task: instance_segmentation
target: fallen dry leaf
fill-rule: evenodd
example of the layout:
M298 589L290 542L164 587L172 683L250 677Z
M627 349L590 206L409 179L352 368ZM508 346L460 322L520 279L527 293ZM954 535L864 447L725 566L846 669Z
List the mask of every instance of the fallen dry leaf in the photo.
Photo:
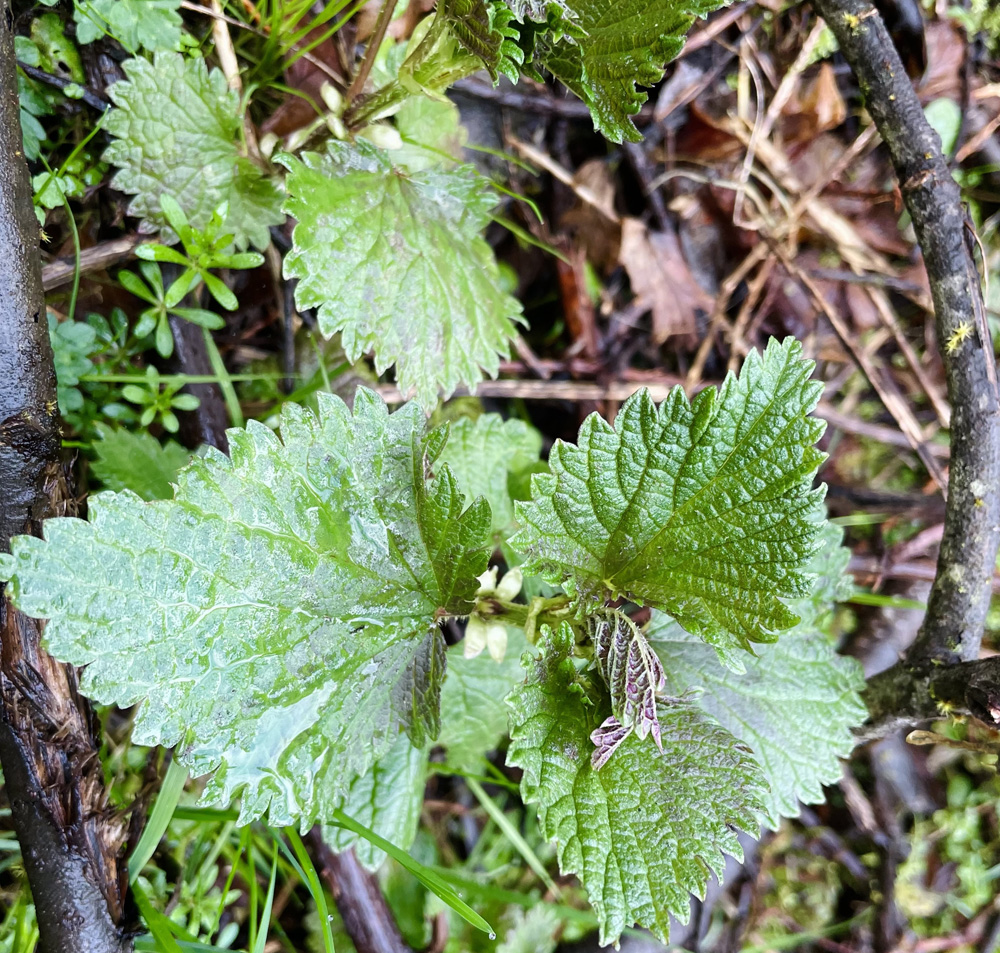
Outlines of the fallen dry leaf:
M628 273L633 292L652 312L653 341L660 345L673 335L694 335L696 330L696 314L699 309L707 313L712 309L712 298L696 282L684 258L675 233L650 231L639 219L625 217L622 221L622 237L619 258Z

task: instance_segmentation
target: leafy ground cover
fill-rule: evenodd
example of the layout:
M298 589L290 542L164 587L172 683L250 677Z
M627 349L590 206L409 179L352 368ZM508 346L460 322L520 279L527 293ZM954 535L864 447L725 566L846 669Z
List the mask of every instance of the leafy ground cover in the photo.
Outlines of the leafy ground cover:
M0 563L14 605L49 622L46 643L56 657L83 667L82 689L99 707L102 767L114 810L132 819L128 850L137 950L375 950L356 918L384 924L398 950L505 951L681 944L700 949L992 949L997 913L996 733L970 720L943 723L908 746L898 737L852 753L864 676L892 662L916 631L940 539L949 417L926 280L886 157L830 33L806 5L502 0L313 5L297 0L184 5L174 0L78 0L17 11L20 114L40 228L64 439L87 517L49 520L44 539L18 537ZM925 10L895 37L954 164L981 246L990 327L1000 315L997 23L989 4ZM0 951L33 950L39 930L13 831L2 840Z

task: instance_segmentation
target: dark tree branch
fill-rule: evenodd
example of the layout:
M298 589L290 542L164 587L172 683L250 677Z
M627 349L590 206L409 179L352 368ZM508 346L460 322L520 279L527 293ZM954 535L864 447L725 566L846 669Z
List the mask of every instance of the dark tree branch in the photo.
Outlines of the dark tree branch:
M76 86L81 89L80 100L100 112L104 112L109 106L107 99L91 90L81 86L73 81L44 71L18 60L17 64L28 77L44 83L58 89L63 90L70 86Z
M874 740L919 722L940 717L946 712L968 713L994 728L1000 728L1000 657L995 656L974 661L931 667L921 671L902 665L896 665L871 681L866 693L869 710L877 715L855 733L859 742Z
M944 362L952 411L950 472L943 539L925 620L911 649L900 663L871 681L867 693L871 717L863 732L867 738L886 733L902 718L908 723L934 715L920 702L920 685L937 684L936 668L977 659L982 638L1000 532L1000 419L993 348L982 315L979 277L968 246L960 192L943 155L939 137L930 126L882 19L868 0L815 0L815 5L835 35L842 52L855 73L868 110L888 148L923 255L935 307L937 335Z
M178 413L181 425L180 436L185 444L193 449L203 444L212 446L228 454L228 440L225 432L229 424L228 414L218 383L193 383L187 385L186 390L198 397L200 402L195 411ZM205 342L203 328L174 315L170 315L169 320L175 346L171 363L178 373L194 376L211 376L214 372Z
M44 623L25 617L0 598L0 752L8 799L36 909L43 953L122 953L132 946L123 933L126 876L119 855L124 832L107 801L93 717L86 701L79 695L75 669L56 662L39 645ZM29 175L23 154L10 0L0 0L0 477L0 551L8 551L11 535L39 531L42 518L72 511L73 501L62 468L53 358L48 338L39 249L39 230L33 212Z

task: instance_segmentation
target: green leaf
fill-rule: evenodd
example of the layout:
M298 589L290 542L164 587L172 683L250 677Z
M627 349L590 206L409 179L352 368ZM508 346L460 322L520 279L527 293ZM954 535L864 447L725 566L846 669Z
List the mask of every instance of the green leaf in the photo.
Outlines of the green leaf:
M460 114L454 103L421 93L405 99L394 117L395 127L404 141L402 148L393 151L393 158L411 172L417 172L429 168L445 166L450 167L460 160L468 137L467 131L460 121Z
M507 931L502 942L498 945L496 953L555 953L562 923L553 908L539 904L530 908L527 912L516 908L513 913L513 924Z
M474 421L465 417L451 423L448 440L440 460L449 466L469 502L482 495L491 506L493 538L497 544L507 539L516 526L511 486L516 488L523 474L534 471L538 467L541 448L541 436L534 428L519 420L504 420L497 414L483 414Z
M176 482L180 470L190 462L192 453L172 440L162 444L148 433L136 433L123 429L98 425L98 433L101 439L93 444L96 457L91 466L93 473L107 489L115 491L130 490L145 500L170 499L173 495L172 483Z
M448 469L427 480L443 443L441 434L426 434L423 415L413 403L391 415L375 393L358 389L353 416L338 398L321 393L318 417L289 402L281 415L281 439L256 421L229 433L232 461L212 449L180 473L174 500L144 503L130 493L102 493L90 498L90 521L57 518L44 524L45 540L18 536L3 567L12 600L29 615L51 619L46 631L49 650L59 658L86 667L82 689L93 698L125 707L142 701L132 737L138 744L178 745L177 758L196 775L218 769L205 790L207 802L224 802L241 793L243 822L268 812L272 826L327 816L355 775L395 743L401 726L417 737L434 734L442 666L430 664L441 616L469 614L486 560L490 516L484 500L466 508Z
M194 228L203 230L220 204L229 202L224 231L233 233L236 245L242 250L249 243L264 249L270 242L269 227L284 221L280 210L281 194L278 186L242 153L239 145L241 124L239 95L228 87L220 70L209 71L201 57L186 58L177 53L158 52L152 63L140 57L123 63L128 79L109 88L109 95L116 107L110 111L104 127L114 138L103 155L105 160L119 167L112 184L121 191L134 195L127 211L143 220L141 228L145 233L161 229L161 238L169 244L176 239L160 205L162 195L176 199Z
M372 350L379 374L395 363L400 388L427 408L434 405L440 387L448 397L461 382L473 388L485 372L495 376L501 356L507 356L520 306L500 289L498 267L490 247L480 235L495 200L471 166L410 172L394 167L388 154L361 140L354 146L330 142L328 154L306 153L301 158L283 157L289 170L287 212L297 219L293 249L285 258L285 277L299 279L295 294L299 308L319 308L319 325L325 335L341 332L347 359L353 361Z
M637 923L667 941L670 915L687 921L690 891L702 895L710 872L721 876L725 852L743 858L734 827L755 831L765 789L759 769L740 742L686 701L660 706L663 750L631 733L598 772L591 765L591 734L611 708L606 696L590 697L581 682L572 658L573 632L567 625L549 641L525 684L510 695L512 737L507 763L524 769L521 785L523 801L537 804L542 832L557 842L560 870L580 877L600 923L601 945L617 941L623 930Z
M661 613L654 613L648 636L666 671L668 692L680 694L697 688L694 703L751 748L771 787L765 800L770 827L776 828L779 818L798 815L798 802L820 803L825 799L821 785L835 783L841 775L839 759L849 755L855 743L850 730L863 722L867 712L858 693L865 687L862 671L856 660L837 655L826 633L826 618L834 601L849 596L852 586L846 570L849 551L840 545L842 531L828 523L821 536L821 547L810 568L820 576L811 596L791 605L803 620L793 630L783 633L776 644L761 647L742 675L723 669L713 651Z
M401 735L393 746L363 775L356 777L341 808L350 816L402 850L409 850L416 836L424 794L428 762L428 749L414 747L405 735ZM325 827L323 835L328 845L339 854L353 846L359 861L370 870L378 870L386 856L385 852L353 832L341 827Z
M524 59L524 54L518 44L519 32L511 23L514 13L502 3L488 0L443 0L442 11L459 43L469 52L480 59L494 81L502 74L516 83L519 77L519 69Z
M60 412L64 413L81 409L84 401L83 395L77 386L81 377L94 369L89 356L96 346L96 332L88 323L71 320L60 322L52 312L48 312L47 319L57 381L57 399Z
M596 128L615 143L626 139L637 141L641 138L630 117L639 111L648 96L635 87L652 86L662 79L665 64L676 57L682 48L685 35L695 19L725 5L726 0L568 0L565 7L573 25L583 35L564 35L551 42L539 41L538 56L541 63L589 106ZM522 18L526 14L537 19L541 3L509 3Z
M504 698L525 679L520 657L530 648L520 628L507 626L508 642L504 660L498 663L486 652L473 658L464 658L462 643L448 649L448 670L441 694L442 728L437 742L447 750L449 763L463 770L481 771L483 757L497 748L508 732L509 711Z
M75 0L74 19L77 26L77 41L86 45L109 33L126 49L134 54L141 48L152 51L176 49L180 45L182 21L179 11L180 0Z
M668 612L690 632L713 644L727 664L739 667L737 649L772 640L799 620L781 599L809 594L811 582L807 569L821 522L823 489L810 489L823 454L813 446L825 424L809 417L823 386L808 379L814 364L801 358L801 345L791 339L769 344L764 354L750 353L738 378L730 374L720 390L704 389L691 404L678 386L657 409L644 389L624 403L613 428L595 413L582 424L577 447L557 440L549 457L551 474L533 477L533 501L515 506L522 527L509 543L529 556L525 570L576 589L586 610L621 596Z

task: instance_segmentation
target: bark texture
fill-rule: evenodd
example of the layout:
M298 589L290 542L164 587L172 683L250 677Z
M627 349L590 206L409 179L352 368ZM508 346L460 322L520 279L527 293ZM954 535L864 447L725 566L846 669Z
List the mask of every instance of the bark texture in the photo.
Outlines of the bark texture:
M79 694L75 669L56 662L39 645L44 623L24 617L4 600L0 601L0 755L8 797L38 918L42 953L122 953L132 947L123 929L126 876L119 854L125 831L107 803L94 721L89 706ZM73 511L75 502L63 472L54 368L47 328L38 243L38 226L33 213L29 175L22 149L10 0L0 0L0 361L0 549L8 552L11 535L40 532L41 519Z
M934 302L937 335L945 366L952 413L951 456L944 533L925 620L911 649L898 665L873 679L867 693L871 719L863 731L868 737L886 733L890 726L928 716L925 711L907 710L917 696L902 689L908 680L919 686L933 683L937 667L975 660L979 653L1000 534L1000 409L993 349L985 323L979 277L970 250L960 192L942 152L940 139L930 126L880 15L868 0L815 0L816 7L829 25L857 79L869 113L888 148L924 259Z

